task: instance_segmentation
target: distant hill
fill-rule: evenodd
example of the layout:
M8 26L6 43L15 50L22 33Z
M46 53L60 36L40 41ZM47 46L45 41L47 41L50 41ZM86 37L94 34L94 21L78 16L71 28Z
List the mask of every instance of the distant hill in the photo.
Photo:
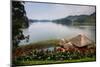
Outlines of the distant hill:
M38 20L34 19L29 19L29 22L38 22Z
M43 19L44 20L31 19L29 21L30 23L37 22L52 22L60 24L69 25L95 25L96 23L96 13L95 12L90 15L80 15L70 16L58 19L51 20L47 20Z
M74 23L72 24L77 25L95 25L96 23L96 13L94 13L90 15L80 15L73 21Z
M71 25L72 23L72 22L69 18L68 20L66 16L65 18L58 19L51 21L59 24Z
M40 20L34 19L30 19L29 22L51 22L51 20Z
M93 14L89 15L81 15L69 16L64 18L53 20L53 22L67 25L95 25L96 21L96 13L94 12Z

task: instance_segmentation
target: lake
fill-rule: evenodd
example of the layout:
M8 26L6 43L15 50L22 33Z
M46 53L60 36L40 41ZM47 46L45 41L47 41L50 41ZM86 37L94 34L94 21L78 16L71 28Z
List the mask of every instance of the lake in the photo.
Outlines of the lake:
M26 36L29 35L30 36L29 41L30 42L26 42L26 40L22 40L19 44L20 45L24 45L37 42L47 40L57 39L61 39L64 38L69 39L78 35L79 34L84 34L85 35L92 40L95 41L95 34L96 30L95 32L95 26L70 26L59 24L58 24L51 22L33 22L35 23L31 23L28 29L23 29L24 36L25 34Z

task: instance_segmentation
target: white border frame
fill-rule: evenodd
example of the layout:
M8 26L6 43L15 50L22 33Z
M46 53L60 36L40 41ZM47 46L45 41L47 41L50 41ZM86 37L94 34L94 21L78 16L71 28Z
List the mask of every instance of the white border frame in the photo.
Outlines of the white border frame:
M10 0L1 0L0 3L0 9L1 7L0 14L0 67L10 67L10 22L11 24L10 19ZM100 15L100 0L24 0L27 1L34 1L47 2L62 3L77 4L82 4L86 5L84 4L92 5L96 5L96 12L97 10L96 15L97 15L96 19L97 17L96 24L96 32L97 30L96 34L97 38L96 36L97 43L96 41L97 51L97 58L96 62L91 62L73 63L59 64L45 65L30 66L23 66L26 67L58 67L56 66L61 67L67 67L65 66L70 67L81 67L79 66L84 67L90 66L92 67L96 67L100 66L100 51L99 53L100 49L100 40L99 42L100 38L100 29L99 31L100 25L99 27L100 23L100 19L99 21Z

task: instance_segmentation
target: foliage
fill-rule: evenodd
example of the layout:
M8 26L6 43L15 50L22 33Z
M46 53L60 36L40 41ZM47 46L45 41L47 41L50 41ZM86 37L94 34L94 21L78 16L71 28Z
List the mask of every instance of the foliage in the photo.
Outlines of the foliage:
M94 12L93 14L89 15L81 15L69 16L64 18L53 20L53 22L66 25L95 25L96 19L96 13Z
M51 63L51 61L55 61L53 62L52 63L59 63L60 60L60 63L65 62L77 62L86 61L90 61L95 60L96 56L95 48L88 48L90 49L85 49L85 51L80 49L76 50L78 49L71 50L73 51L69 50L71 51L68 50L64 52L55 50L53 51L48 50L44 51L45 50L39 50L37 49L30 52L29 53L29 54L22 56L17 57L16 60L15 62L14 60L14 64L22 64L20 65L27 64L31 64L29 63L34 64L40 64L49 63L50 62ZM38 62L39 61L41 62Z
M62 19L58 19L51 21L59 24L71 25L72 23L72 21L66 18L60 18Z
M14 37L20 34L21 30L19 29L23 28L27 28L29 26L28 19L26 15L25 8L24 7L24 3L19 1L12 1L12 38L14 41ZM15 44L14 43L14 45L15 45ZM16 45L17 45L17 44L16 43Z

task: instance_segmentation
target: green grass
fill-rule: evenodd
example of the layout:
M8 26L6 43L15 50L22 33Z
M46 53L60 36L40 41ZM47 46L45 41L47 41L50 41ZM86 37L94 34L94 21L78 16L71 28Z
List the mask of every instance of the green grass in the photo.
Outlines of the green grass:
M35 42L37 43L33 43L26 45L22 45L18 47L22 48L26 47L24 48L30 47L41 48L53 46L58 46L59 44L58 45L59 41L60 40L44 40L46 41Z
M67 60L57 61L49 60L51 61L47 60L42 60L44 61L40 60L40 61L38 60L34 61L36 60L30 61L19 61L15 62L15 65L19 66L32 65L39 65L48 64L52 64L65 63L72 63L81 62L85 62L96 61L96 58L84 58L80 59L77 59L73 60L75 59L71 60Z

